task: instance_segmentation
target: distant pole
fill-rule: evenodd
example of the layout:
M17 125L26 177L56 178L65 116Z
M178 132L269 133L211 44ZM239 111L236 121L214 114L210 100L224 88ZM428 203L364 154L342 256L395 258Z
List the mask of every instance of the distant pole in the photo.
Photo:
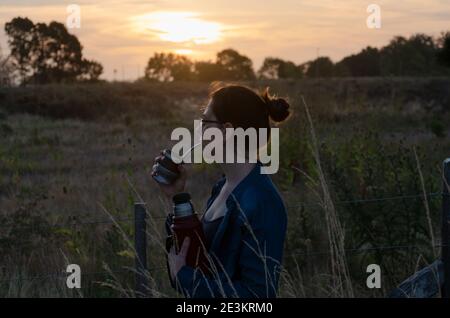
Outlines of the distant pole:
M449 192L450 182L450 158L447 158L443 163L443 182L442 205L442 246L442 260L444 264L444 285L442 289L442 296L446 298L450 298L450 222L450 196Z
M136 252L135 259L135 265L136 273L135 280L136 286L135 288L137 297L146 297L149 293L149 280L147 274L147 249L146 226L146 214L145 203L134 203L135 227L135 248Z

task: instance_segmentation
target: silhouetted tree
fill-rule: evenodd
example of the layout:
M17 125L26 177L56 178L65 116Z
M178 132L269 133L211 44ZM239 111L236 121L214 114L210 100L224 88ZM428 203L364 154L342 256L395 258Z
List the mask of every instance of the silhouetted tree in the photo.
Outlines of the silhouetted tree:
M292 62L283 60L279 58L267 57L264 61L261 67L258 72L258 76L261 78L272 79L301 78L303 75L303 69Z
M439 63L447 67L450 67L450 32L444 32L438 40L438 43L439 49L437 53Z
M224 72L222 66L221 66L216 63L215 63L208 61L200 61L195 63L195 76L197 80L202 81L207 81L220 80Z
M83 60L81 79L89 81L94 81L98 79L103 72L103 67L100 63L93 61L89 61L85 60L84 62Z
M9 35L8 43L10 47L13 66L18 70L20 78L24 81L31 76L33 69L32 65L31 46L34 46L35 41L33 34L34 25L32 21L27 18L15 18L10 22L5 24L5 31L8 37Z
M193 75L193 63L187 57L180 55L176 55L172 53L155 53L154 56L149 59L147 66L145 70L145 77L150 80L165 81L171 81L188 80L192 79Z
M347 77L352 76L352 74L347 64L340 62L339 62L334 65L333 75L337 77Z
M12 66L10 61L10 57L4 57L1 50L1 46L0 49L0 87L13 85L14 81L14 76L13 72L14 70Z
M380 54L378 49L369 46L357 54L351 55L343 59L335 65L335 75L342 76L380 76Z
M239 54L236 50L230 49L225 49L217 54L216 64L221 67L221 73L218 77L218 79L225 80L251 80L256 78L253 68L253 64L251 60L246 56Z
M18 17L5 24L5 31L8 37L8 41L11 51L11 59L14 67L19 73L22 83L33 83L62 82L88 79L89 80L97 80L101 74L103 69L98 62L90 61L83 58L82 53L82 47L76 36L70 34L62 23L52 22L48 24L42 23L38 23L34 24L30 19Z
M312 61L305 63L306 73L307 77L330 77L334 75L334 65L332 61L331 61L329 57L318 57L318 58Z
M415 34L408 39L400 36L395 37L389 44L381 49L381 53L380 62L382 75L412 76L427 75L432 75L438 73L436 59L436 47L432 37L422 34Z

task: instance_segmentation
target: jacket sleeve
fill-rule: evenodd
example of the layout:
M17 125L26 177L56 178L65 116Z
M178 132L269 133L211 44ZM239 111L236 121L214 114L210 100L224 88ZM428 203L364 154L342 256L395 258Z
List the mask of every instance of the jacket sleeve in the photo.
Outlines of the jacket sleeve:
M274 237L262 225L254 224L251 227L246 224L241 226L241 244L239 250L237 267L239 272L236 279L232 280L223 273L215 274L213 278L204 276L200 271L186 265L181 268L177 275L177 282L186 297L203 298L231 297L248 298L271 298L276 297L276 293L279 276L279 267L281 263L281 257L284 241L284 237L280 238ZM278 233L275 230L275 237Z

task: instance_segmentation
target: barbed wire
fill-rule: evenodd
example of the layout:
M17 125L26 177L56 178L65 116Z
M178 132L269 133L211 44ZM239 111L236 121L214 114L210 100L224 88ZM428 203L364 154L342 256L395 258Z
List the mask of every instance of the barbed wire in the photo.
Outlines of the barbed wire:
M67 226L86 225L106 224L111 224L115 222L122 222L133 221L134 219L134 217L129 217L125 218L120 218L112 220L111 219L107 220L96 220L92 221L70 222L65 224L59 223L61 224L56 224L50 226L52 227L62 227Z
M338 205L350 204L355 203L372 203L385 201L405 199L409 199L422 198L424 197L424 194L417 194L413 195L403 195L388 197L375 198L367 199L361 199L349 200L339 201L333 202L333 204ZM287 208L305 207L310 206L319 206L322 204L318 203L297 202L295 205L288 205ZM431 192L426 194L428 198L429 197L433 197L438 196L445 195L444 193L440 192Z
M384 250L407 249L419 249L424 247L425 246L413 245L388 245L384 246L375 247L361 248L350 248L342 250L346 253L361 253L380 250ZM302 252L296 252L290 253L290 256L305 256L324 255L331 254L331 251L306 252L300 251ZM430 247L437 248L445 247L448 245L444 245L438 244L437 245L433 245Z
M388 246L383 246L363 248L354 248L344 249L344 253L363 253L373 251L384 250L407 249L416 249L423 248L423 246L415 245L386 245ZM0 280L0 284L6 283L10 283L15 281L19 282L26 281L30 281L46 279L66 279L70 273L63 274L61 273L59 274L46 274L30 277L19 277L2 280ZM104 275L108 274L129 273L134 274L136 273L132 270L121 269L121 270L102 271L82 273L82 276ZM307 252L293 252L288 255L292 257L303 256L307 256L328 255L332 253L329 251ZM161 266L157 267L153 267L146 270L149 272L162 270L166 270L168 268L165 266ZM444 244L437 244L430 246L434 248L440 248L448 246Z
M36 276L28 277L18 277L0 280L0 284L6 283L10 283L14 281L20 282L25 281L30 281L46 279L66 279L72 273L66 273L60 272L62 273L41 274ZM81 275L82 277L87 276L114 274L126 273L135 274L134 270L126 269L121 269L119 270L101 271L91 272L87 272L85 274L82 270ZM161 270L168 268L165 266L161 266L159 267L154 267L147 270L149 272Z
M54 279L61 279L68 278L66 277L72 273L66 273L66 275L59 273L58 274L54 273L52 274L42 274L37 276L27 277L20 277L12 278L4 280L0 280L0 283L15 281L29 281L47 279L49 278ZM116 270L112 271L107 271L91 272L83 273L82 271L82 276L88 276L105 274L118 273L122 273L127 271L125 270Z
M52 228L60 228L81 225L113 224L117 222L123 222L134 221L134 217L125 217L127 218L122 218L103 220L79 221L73 221L66 223L59 223L50 225L46 224L44 226ZM425 194L417 194L413 195L405 195L366 199L360 199L332 202L336 205L358 203L370 203L393 200L419 198L423 198ZM421 246L415 245L392 245L390 246L385 246L362 248L354 248L344 249L344 253L361 253L379 250L410 249L416 249L421 248ZM0 283L6 283L14 281L30 281L44 279L60 279L67 278L67 275L59 274L47 274L24 278L18 277L5 280L0 280ZM307 252L300 251L302 252L295 252L288 254L291 256L303 256L326 255L332 253L329 251ZM115 270L111 271L103 271L83 273L83 276L102 275L106 274L132 272L131 270ZM315 203L297 202L296 205L287 206L287 208L314 206L320 206L320 203ZM433 197L441 195L449 195L439 192L431 192L426 194L427 197ZM156 220L166 219L166 216L153 216L148 214L149 217ZM149 268L148 272L164 269L167 267L165 266ZM448 245L433 245L432 248L444 247ZM37 225L30 224L30 228L36 229Z
M64 223L48 224L29 224L24 227L28 228L38 228L42 227L51 228L61 228L79 225L86 225L107 224L111 224L115 222L121 222L130 221L134 220L134 217L129 217L127 218L122 218L114 219L114 221L110 219L108 220L102 220L80 221L69 221ZM0 224L0 227L6 227L9 225L5 224Z
M69 221L65 223L47 224L30 224L25 227L31 229L44 228L60 228L71 227L79 225L90 225L113 224L117 222L125 222L134 221L134 217L126 217L124 218L119 218L103 220L77 221ZM406 195L387 197L376 198L366 199L360 199L340 201L332 202L336 205L340 205L356 203L373 203L377 202L395 200L404 199L423 198L425 194L415 194L413 195ZM300 201L293 205L287 205L286 207L287 209L303 207L321 206L321 203L309 203ZM426 194L428 198L429 197L433 197L447 195L449 195L441 192L431 192ZM149 213L147 215L150 219L157 220L161 220L166 219L167 216L154 216ZM0 224L0 227L7 227L7 224Z

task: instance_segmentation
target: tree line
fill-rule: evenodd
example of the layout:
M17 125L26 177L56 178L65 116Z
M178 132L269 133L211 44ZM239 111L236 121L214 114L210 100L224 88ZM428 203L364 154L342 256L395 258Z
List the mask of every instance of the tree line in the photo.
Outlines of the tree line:
M254 71L251 59L232 49L226 49L218 53L215 61L200 61L194 62L185 56L177 55L170 53L155 53L149 60L145 72L145 78L149 80L166 81L174 81L197 80L201 81L222 80L282 79L290 79L324 77L359 77L382 76L435 76L450 75L450 32L446 32L436 39L425 34L416 34L407 38L400 36L394 37L389 44L379 49L369 46L363 49L358 53L350 55L335 63L328 57L322 56L310 61L300 64L274 57L267 57L258 71Z
M43 23L33 23L30 19L18 17L5 24L5 32L8 38L8 44L10 48L10 55L0 61L0 80L5 81L14 81L16 78L22 84L39 84L55 82L93 81L98 80L103 71L103 66L98 62L85 59L82 53L83 48L80 42L76 36L69 33L65 25L57 22Z
M144 79L150 81L193 81L275 79L288 79L328 77L396 76L433 76L450 75L450 32L443 32L437 39L422 33L414 34L408 38L400 36L394 37L386 46L379 48L369 46L363 49L359 53L350 55L335 63L328 57L322 56L307 62L299 64L276 57L266 57L259 70L255 71L252 60L248 57L231 48L218 52L214 61L194 61L185 56L172 53L155 53L148 61L145 71ZM0 59L0 85L16 79L22 84L39 84L53 82L98 81L103 71L103 67L99 62L85 59L82 52L83 48L77 37L69 33L64 24L56 22L44 23L33 23L30 19L18 17L5 24L5 31L10 49L10 56Z

